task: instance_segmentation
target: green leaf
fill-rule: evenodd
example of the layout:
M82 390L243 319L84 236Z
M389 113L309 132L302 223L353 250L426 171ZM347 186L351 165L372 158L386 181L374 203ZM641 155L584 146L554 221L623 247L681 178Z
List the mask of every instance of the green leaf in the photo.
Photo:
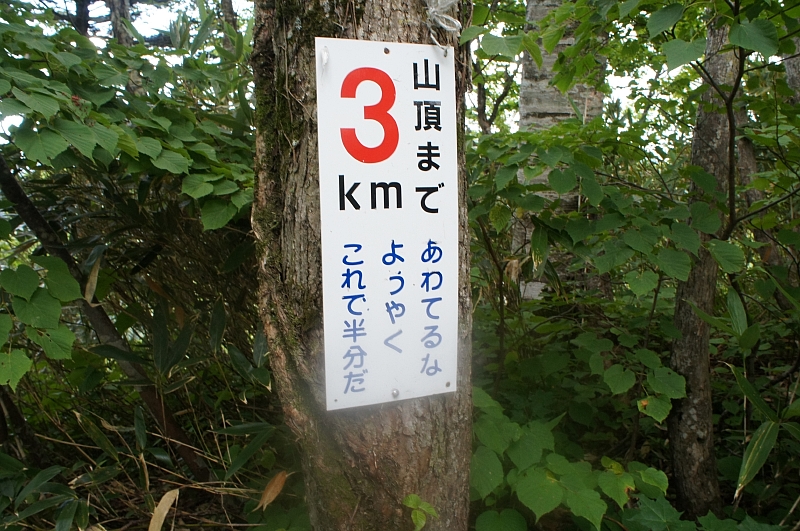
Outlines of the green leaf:
M79 284L71 274L66 263L60 258L48 256L38 256L33 258L34 262L47 270L47 274L45 278L45 282L51 295L63 302L69 302L83 297Z
M689 251L696 256L701 245L701 241L696 231L691 228L685 223L677 222L672 224L671 229L671 234L670 239L678 246Z
M629 519L642 525L644 529L652 531L662 531L667 530L684 531L680 526L680 513L662 497L655 500L650 500L645 496L641 496L638 501L639 511ZM688 522L683 522L691 525L691 529L695 529L695 525Z
M97 143L95 135L91 128L83 124L74 121L62 119L56 119L54 126L55 130L59 132L65 140L75 147L81 154L93 161L92 154Z
M213 22L215 21L215 16L209 15L204 18L190 47L190 53L193 55L204 45L211 31Z
M776 442L778 433L780 426L779 422L767 421L763 422L754 433L745 451L737 482L737 486L735 497L738 497L742 490L755 476L760 470L766 461Z
M561 195L569 192L577 186L577 179L575 173L572 169L567 169L563 170L557 169L553 169L547 176L549 184L554 191Z
M515 180L517 176L518 166L515 164L508 166L504 166L498 170L495 177L495 181L497 190L501 190L505 188L509 183Z
M595 207L599 206L605 196L602 187L599 185L594 177L583 176L581 180L581 188L582 192L587 198L590 204Z
M70 67L75 66L81 63L82 59L78 56L69 52L59 52L54 54L58 61L64 66L69 69Z
M729 33L729 39L731 43L737 46L758 52L768 59L772 56L777 54L778 50L778 35L776 27L771 21L764 19L758 19L751 21L745 21L741 23L733 23Z
M678 399L686 396L685 387L685 378L677 373L666 367L660 367L647 374L647 381L651 388L656 392L662 394L671 399Z
M224 479L226 481L230 479L241 467L245 465L256 452L260 449L270 436L273 433L270 431L261 433L255 436L251 442L246 447L242 449L232 463L230 467L226 472Z
M666 275L679 280L686 281L691 270L691 261L689 257L685 252L664 248L658 254L654 260L659 267Z
M640 296L646 295L655 289L658 283L659 276L655 272L648 270L641 273L634 271L630 271L623 277L625 281L629 286L631 290L635 295Z
M68 148L69 144L59 135L49 129L45 129L38 133L26 128L18 130L14 138L15 143L25 154L28 159L38 161L50 165L51 160Z
M671 403L669 399L656 396L648 396L637 401L637 404L639 411L653 418L658 422L663 422L667 417L671 409Z
M635 484L633 476L626 472L618 474L610 470L605 470L597 477L598 485L604 494L616 502L621 510L629 500L628 492L635 490Z
M679 3L673 3L651 14L647 23L647 29L651 39L655 38L659 34L675 25L681 18L685 7Z
M76 511L81 502L77 500L74 500L62 508L56 521L55 531L69 531L72 526Z
M188 172L190 160L180 154L173 151L165 150L161 152L160 156L152 161L153 165L158 168L163 169L177 175Z
M513 509L505 509L500 513L493 511L487 511L482 513L477 519L475 525L475 531L527 531L528 528L525 519L520 513Z
M600 530L603 516L607 509L607 505L601 498L599 493L594 490L588 489L574 490L566 490L565 495L565 503L571 510L574 515L582 517L586 519L593 524L598 531Z
M606 370L603 376L604 381L609 387L614 395L623 393L627 391L635 384L636 378L635 374L631 371L618 364L614 364Z
M415 527L414 531L419 531L423 529L426 524L427 518L426 514L422 511L418 509L414 509L411 514L412 522L414 523Z
M227 201L213 199L206 201L201 210L204 230L214 230L225 226L236 214L238 210L234 205Z
M31 109L42 114L47 119L48 119L55 115L60 109L59 103L56 99L37 93L27 93L15 87L11 90L15 97Z
M516 55L517 51L510 49L508 40L502 36L498 36L491 34L486 34L481 40L481 48L488 56L503 56L512 58Z
M153 312L152 327L152 345L154 365L159 372L164 375L168 374L169 354L169 336L167 319L168 311L164 300L160 299Z
M99 345L90 349L91 351L99 356L110 359L132 363L147 364L148 362L139 356L111 345Z
M51 466L49 468L39 471L24 488L20 491L15 500L15 508L19 508L23 501L30 495L38 492L41 486L48 482L62 471L64 467L56 466Z
M32 365L32 361L27 357L23 351L15 349L9 352L4 349L0 354L0 384L8 384L14 390L21 379L28 371Z
M741 372L738 368L728 364L730 369L734 375L740 389L747 398L765 417L774 422L778 422L778 417L774 410L767 404L752 384Z
M505 204L496 204L489 213L489 219L494 229L498 232L503 232L507 227L512 217L511 211Z
M214 161L217 161L216 151L213 147L205 143L201 142L190 146L188 146L188 150L203 154L207 158Z
M115 461L119 463L119 454L114 446L108 438L89 417L75 413L81 426L86 433L99 448Z
M473 427L474 432L479 441L494 451L499 455L502 455L508 447L510 440L507 436L501 425L503 423L510 423L506 417L494 417L483 415L475 423Z
M511 444L506 453L517 468L522 471L539 462L545 449L554 450L554 438L550 429L538 422L534 421L522 429L522 434L519 439Z
M560 24L556 24L552 25L549 25L545 31L541 36L543 46L548 54L553 53L554 49L560 42L565 32L565 27Z
M668 488L668 479L666 475L663 471L650 467L639 471L639 474L643 482L658 488L665 496Z
M681 39L677 39L665 42L661 47L667 58L667 65L669 70L672 70L699 58L704 54L706 45L706 38L701 38L691 42L687 42Z
M711 254L719 264L723 272L728 273L735 273L741 270L744 266L745 257L743 252L740 247L732 243L718 240L713 240L708 243L708 248Z
M516 491L518 499L534 513L537 521L544 515L550 512L559 506L564 496L564 490L557 480L553 477L549 475L545 469L529 469L516 484Z
M744 331L739 339L739 344L741 349L745 351L750 351L756 344L760 338L760 327L759 323L754 323Z
M690 208L692 218L691 227L695 230L709 234L714 234L721 226L721 222L718 210L713 210L706 202L693 202Z
M13 295L24 299L29 300L39 286L39 276L33 269L26 265L21 265L15 270L8 268L0 271L0 285L9 293Z
M19 297L15 296L13 302L14 311L17 316L23 323L37 328L54 329L59 326L59 320L61 313L61 305L59 301L50 295L46 289L38 287L31 297L29 302Z
M501 484L503 480L503 471L502 466L495 452L485 446L481 445L477 449L472 455L470 467L470 485L477 491L481 498L485 498Z
M73 332L62 323L57 329L49 329L42 330L28 328L26 332L29 338L35 343L41 346L49 359L72 359L72 347L75 340L75 336Z
M0 79L0 95L4 95L8 93L11 89L11 84L7 81L4 79Z
M732 329L737 337L741 337L741 336L747 328L747 315L739 294L733 289L729 289L726 297L728 310L731 318Z
M619 5L619 15L620 19L627 17L639 4L640 0L627 0Z
M459 41L459 44L463 45L464 44L487 32L489 30L481 26L471 26L462 31Z
M117 147L135 159L138 159L139 153L136 143L133 137L117 125L111 125L110 130L117 134Z
M147 447L147 434L143 411L141 406L136 406L134 413L134 425L135 437L137 448L140 451Z
M662 366L660 356L654 352L650 350L646 349L637 349L636 353L638 360L646 367L652 369L656 369Z
M91 127L98 144L99 145L113 155L116 150L120 135L117 132L98 123L96 123ZM124 136L128 136L123 133Z
M623 241L631 248L644 254L649 254L652 252L653 248L657 242L657 238L654 238L640 230L634 229L630 229L625 232L623 236Z
M148 137L142 137L136 140L135 145L138 152L148 155L151 159L155 159L162 151L162 145L158 140Z
M696 520L702 525L703 531L739 531L736 521L731 519L721 520L716 517L711 511L706 516L700 517Z
M235 182L227 179L223 179L213 183L214 195L218 196L231 194L235 192L239 191L239 185ZM230 202L233 202L232 197Z

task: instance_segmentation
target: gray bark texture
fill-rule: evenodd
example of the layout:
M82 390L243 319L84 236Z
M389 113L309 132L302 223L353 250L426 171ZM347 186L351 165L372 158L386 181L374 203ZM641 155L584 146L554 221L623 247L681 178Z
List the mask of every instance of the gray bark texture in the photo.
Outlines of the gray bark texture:
M253 63L256 86L257 116L256 157L256 197L253 209L253 226L259 241L261 315L271 347L271 365L287 423L296 436L301 450L307 501L314 530L391 531L413 529L409 510L401 504L405 496L414 493L436 508L441 518L428 520L425 530L467 530L471 444L469 244L463 151L459 153L460 242L459 301L459 347L457 392L396 403L329 412L325 406L318 167L314 36L416 43L431 43L423 0L383 0L352 2L285 0L256 0ZM454 36L438 34L438 42L456 45L457 99L462 102L469 71L468 49L459 49ZM467 22L472 7L466 2L453 15ZM463 109L459 106L459 146L463 145Z
M710 326L696 315L690 302L709 314L713 314L718 265L708 251L702 247L686 282L678 282L674 322L682 337L673 341L671 352L671 368L686 378L686 398L674 401L668 424L675 487L679 505L689 518L704 516L710 511L720 515L722 507L714 449L709 348ZM723 101L714 90L710 89L703 96L693 137L691 162L716 177L718 189L728 191L730 130L736 124L730 124ZM727 43L727 26L708 29L705 69L716 85L733 85L735 58L732 53L719 53L720 48ZM709 237L701 235L706 242Z

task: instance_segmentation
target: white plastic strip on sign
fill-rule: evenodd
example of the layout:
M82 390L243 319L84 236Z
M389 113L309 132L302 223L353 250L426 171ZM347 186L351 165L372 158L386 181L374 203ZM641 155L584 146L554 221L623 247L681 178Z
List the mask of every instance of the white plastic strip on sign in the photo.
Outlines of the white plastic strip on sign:
M331 410L396 401L454 391L456 386L458 316L458 202L455 82L453 50L424 45L316 38L316 57L323 278L323 297L327 409Z

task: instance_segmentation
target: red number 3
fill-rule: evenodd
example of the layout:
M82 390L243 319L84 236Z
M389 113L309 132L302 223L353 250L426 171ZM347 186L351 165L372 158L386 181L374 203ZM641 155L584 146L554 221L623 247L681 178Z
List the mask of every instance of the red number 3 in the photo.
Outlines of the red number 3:
M354 128L340 128L343 145L348 153L357 160L366 163L377 163L387 160L394 152L398 146L399 138L398 126L394 119L388 112L394 104L396 96L395 86L391 78L383 71L375 68L363 67L351 71L345 78L342 84L341 98L355 98L357 87L364 81L373 81L381 88L381 100L374 105L364 107L364 119L377 121L383 127L384 137L382 143L375 147L366 147L358 139Z

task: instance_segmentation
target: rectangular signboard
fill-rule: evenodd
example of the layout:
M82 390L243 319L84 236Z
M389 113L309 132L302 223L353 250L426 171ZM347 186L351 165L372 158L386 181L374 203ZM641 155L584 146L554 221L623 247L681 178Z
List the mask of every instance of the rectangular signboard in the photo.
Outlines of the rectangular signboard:
M316 38L316 58L323 277L324 332L327 408L331 410L388 402L455 391L458 331L458 200L454 50L424 45Z

